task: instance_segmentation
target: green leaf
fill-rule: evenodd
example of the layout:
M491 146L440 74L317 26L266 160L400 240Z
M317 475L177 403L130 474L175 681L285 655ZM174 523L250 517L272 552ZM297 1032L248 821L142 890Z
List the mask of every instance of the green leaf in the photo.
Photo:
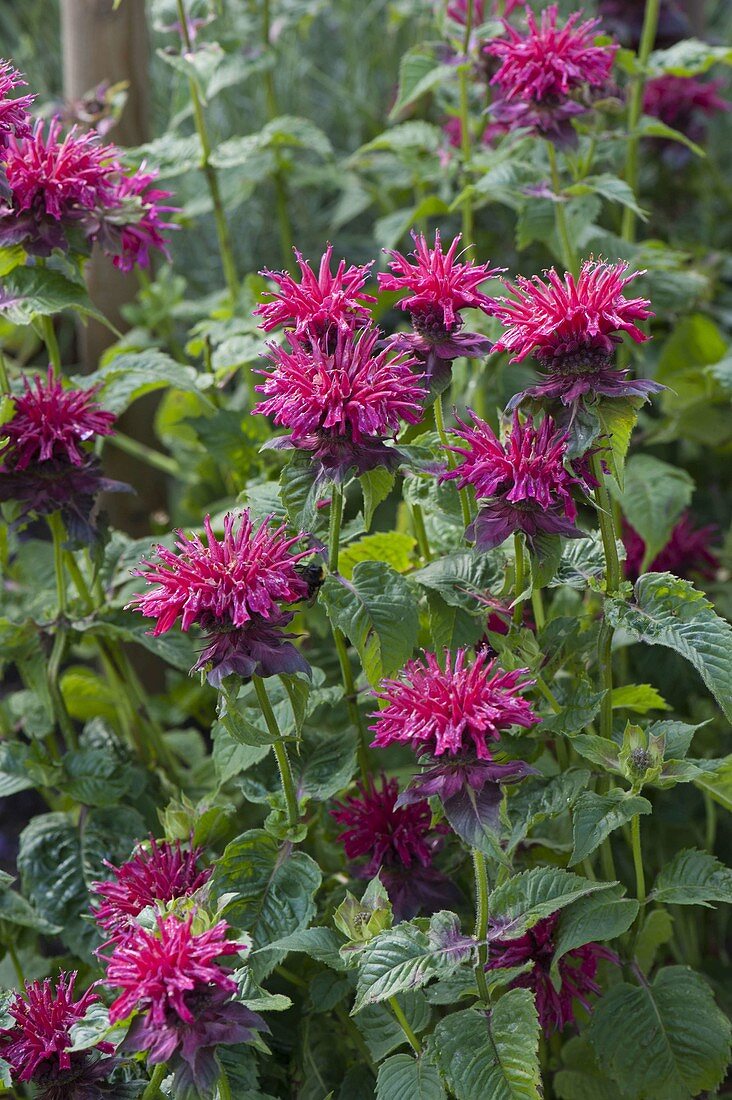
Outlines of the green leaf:
M678 76L696 76L706 72L716 64L732 65L732 48L724 45L713 45L695 38L687 38L666 49L652 51L648 63L652 75L668 73Z
M457 1100L541 1100L542 1092L538 1057L539 1027L533 996L528 989L514 989L506 992L489 1012L471 1009L451 1014L439 1022L429 1045L429 1050Z
M373 1059L378 1062L405 1044L404 1032L395 1017L392 1008L385 1004L366 1005L355 1017L354 1022L363 1035ZM431 1010L423 992L416 990L397 995L397 1000L412 1030L418 1035L431 1023Z
M698 157L707 157L704 149L694 142L684 133L673 128L653 117L643 115L639 122L636 133L641 137L656 137L666 141L670 140L684 145Z
M447 554L411 574L411 579L422 587L438 593L447 605L475 611L477 599L481 599L487 590L492 590L502 582L504 559L501 554L481 554L468 551L455 551Z
M298 761L293 761L298 796L324 801L346 788L356 770L356 734L351 728L337 734L330 731L323 733L308 733L303 740Z
M377 1100L446 1100L446 1094L436 1067L426 1060L424 1056L416 1059L412 1055L396 1054L387 1059L379 1068L376 1089Z
M678 853L671 862L664 867L658 876L649 897L660 903L683 905L696 904L709 907L712 902L732 904L732 869L725 866L709 853L695 849L687 849Z
M408 571L412 564L412 557L416 542L413 536L398 532L379 532L364 537L350 544L339 553L339 570L346 579L350 580L356 564L363 561L382 561L392 567L396 572L403 573Z
M617 494L625 517L646 544L641 570L645 571L667 543L678 520L690 503L694 489L694 481L687 472L649 455L634 455L627 461L623 491Z
M198 374L194 368L180 363L158 349L147 349L140 352L118 354L92 375L76 375L72 381L83 389L93 385L101 385L100 401L105 408L119 415L137 400L149 393L164 388L169 388L196 395L206 408L213 408L209 399L198 386Z
M133 772L119 768L119 762L105 749L88 749L67 754L64 760L67 778L59 783L68 795L80 803L93 806L110 806L115 804L128 789L134 777Z
M621 709L627 709L640 714L644 714L651 710L667 710L671 709L669 705L652 685L646 684L631 684L618 687L612 689L612 706L614 710Z
M553 588L564 585L581 590L585 589L589 580L601 576L605 570L604 552L600 535L596 532L592 532L584 539L569 539L565 541L560 562L555 575L549 582L548 587Z
M643 398L605 398L595 409L600 424L602 436L610 441L610 454L604 453L603 457L618 485L622 490L623 484L625 460L633 430L637 421L637 411L643 404Z
M491 896L491 914L496 923L501 938L518 938L539 921L586 895L612 888L615 883L593 882L556 867L537 867L514 876L495 889Z
M565 189L565 193L571 195L578 195L590 193L595 193L613 203L617 203L632 210L639 217L646 221L645 212L638 206L634 192L627 182L615 176L608 174L585 177L581 182L572 185Z
M645 798L638 796L632 796L616 787L603 796L587 790L578 798L573 811L573 828L574 848L568 865L572 866L580 862L593 852L610 833L627 823L637 814L652 813L651 803Z
M341 971L346 968L339 950L345 943L345 939L332 929L323 927L313 927L300 930L273 942L260 949L257 953L262 956L272 953L283 959L288 953L305 953L311 958L335 970Z
M512 826L508 841L508 848L511 852L532 831L535 826L567 812L576 800L580 792L586 787L590 774L587 769L574 768L547 780L543 777L530 778L521 783L516 792L509 798L507 810Z
M377 685L383 677L395 674L411 655L416 644L419 624L416 599L408 582L385 563L367 561L355 565L351 582L343 582L330 573L319 593L330 620L352 643L358 652L367 678L372 685Z
M428 933L406 922L379 934L365 944L359 955L359 971L356 997L353 1009L354 1014L367 1005L381 1002L397 994L422 987L434 978L451 974L474 953L474 941L460 933L459 919L455 914L442 911L431 916Z
M290 525L296 529L311 531L316 529L319 513L317 505L322 493L322 488L317 481L313 464L307 456L296 452L290 462L284 467L280 476L280 496Z
M272 836L259 828L244 833L228 844L216 866L214 874L214 891L218 897L227 894L233 895L222 912L231 924L250 933L254 951L305 928L315 913L315 895L320 886L322 875L317 865L306 853L279 846ZM275 966L285 952L270 953L260 956L253 954L251 964L255 979L259 981Z
M157 171L160 179L166 179L188 173L199 168L202 162L202 152L200 140L196 134L181 136L169 132L151 142L127 151L138 162L144 161Z
M574 1036L561 1047L562 1068L554 1074L553 1083L555 1092L559 1100L622 1100L618 1093L617 1086L609 1079L605 1069L598 1066L591 1047L584 1037Z
M706 1090L714 1092L722 1080L728 1063L730 1042L730 1023L716 1005L709 986L700 975L685 967L675 966L661 970L652 984L639 987L623 982L615 986L596 1004L586 1033L595 1051L598 1061L619 1085L624 1099L635 1100L686 1100Z
M689 582L667 573L648 573L639 578L635 586L635 603L628 604L616 599L606 601L606 616L613 627L621 627L635 640L672 649L687 659L698 672L728 718L732 720L732 626L717 615L708 599Z
M732 813L732 756L718 762L718 766L714 772L706 773L694 781L696 786L708 794L715 801Z
M398 90L396 100L389 114L389 119L394 120L408 107L424 94L432 90L446 80L454 75L452 66L436 63L434 52L426 45L417 45L406 52L402 57L400 65Z
M84 285L70 280L59 272L45 267L16 267L3 277L0 315L15 325L29 325L35 316L52 316L68 309L106 324L105 319L91 303Z
M635 947L635 958L643 973L648 975L654 963L659 947L670 941L673 935L673 920L666 910L658 908L646 913L645 918L637 936Z
M379 504L386 500L395 484L396 476L394 472L382 467L378 467L366 472L359 477L364 499L364 524L367 531L370 529L374 513Z
M614 939L628 931L640 910L638 900L623 897L624 887L619 885L611 889L582 898L565 909L561 914L555 935L555 949L551 967L552 977L557 987L560 983L559 961L566 953L592 942L600 942Z

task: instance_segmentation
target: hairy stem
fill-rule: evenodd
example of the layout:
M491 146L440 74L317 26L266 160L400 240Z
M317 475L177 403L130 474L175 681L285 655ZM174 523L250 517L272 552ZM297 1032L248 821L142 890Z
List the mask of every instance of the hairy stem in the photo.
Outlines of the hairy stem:
M485 972L485 967L488 960L487 938L489 909L488 886L486 863L484 854L473 847L472 854L475 882L476 910L475 937L478 943L478 960L475 970L476 981L481 998L487 1005L489 999L489 990Z
M410 1045L416 1054L420 1054L422 1049L420 1041L409 1024L409 1023L395 995L388 999L388 1003L404 1034Z
M631 821L631 842L636 881L636 893L638 900L642 905L646 898L645 878L642 853L640 823L640 815L636 814Z
M43 339L51 365L56 376L61 375L61 359L59 347L52 319L49 315L41 317L41 326L43 335Z
M60 670L66 646L67 636L66 624L67 602L66 579L63 565L65 532L60 513L56 512L47 516L47 522L52 538L58 610L58 618L55 637L47 669L47 680L56 715L67 746L74 750L78 745L76 733L61 692L59 682Z
M422 507L418 504L414 504L411 508L412 521L421 557L427 563L432 560L432 556L427 535Z
M232 1100L232 1094L230 1084L227 1073L221 1062L218 1062L219 1074L219 1078L217 1084L218 1094L219 1100Z
M288 813L288 823L292 827L297 824L299 816L298 804L293 774L287 750L275 715L269 699L263 679L257 675L253 675L252 680L259 705L269 732L273 739L273 745Z
M516 625L520 625L522 621L522 602L520 598L524 590L525 580L525 564L523 546L521 535L515 531L513 539L515 563L514 582L514 596L513 621Z
M446 452L449 469L454 469L456 465L455 455L451 449L445 425L441 394L438 394L433 405L436 429L441 443ZM471 524L472 518L469 496L466 489L459 489L459 496L463 522L466 528Z
M232 302L236 302L239 292L239 282L234 259L230 232L221 196L217 172L210 162L212 148L201 100L195 81L189 77L189 89L193 110L195 127L201 144L201 169L205 177L211 198L222 267ZM177 0L178 16L186 52L191 52L192 48L185 8L184 0Z
M658 24L661 0L646 0L643 25L638 55L638 72L633 81L629 98L627 122L629 135L626 153L625 180L632 190L637 196L639 172L639 139L637 131L642 109L646 77L647 62L654 45ZM629 207L625 207L623 212L621 234L624 240L631 242L635 240L636 224L636 213Z
M551 141L546 142L553 190L558 200L554 203L555 223L565 266L568 271L575 275L578 271L577 257L571 242L564 203L561 197L561 184L555 148Z
M167 1069L166 1062L155 1066L151 1079L142 1095L142 1100L155 1100L162 1095L160 1091L160 1086L165 1077Z

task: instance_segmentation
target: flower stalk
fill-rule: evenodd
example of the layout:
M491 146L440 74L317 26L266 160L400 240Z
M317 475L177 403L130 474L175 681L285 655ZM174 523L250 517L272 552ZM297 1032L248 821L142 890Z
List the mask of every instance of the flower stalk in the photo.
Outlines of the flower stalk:
M489 989L485 971L485 967L488 960L487 934L488 926L489 906L488 883L486 861L483 853L473 847L472 854L475 884L476 908L475 937L477 942L478 961L475 970L476 980L481 999L487 1004L489 1000Z
M421 1053L422 1047L419 1039L411 1027L396 997L397 996L388 997L388 1003L407 1040L417 1056Z
M152 1076L142 1096L142 1100L157 1100L162 1094L160 1090L160 1086L165 1077L166 1071L166 1063L162 1063L155 1066Z
M283 793L287 807L288 821L291 828L298 823L299 813L297 797L292 769L285 743L267 693L264 681L259 675L252 675L252 681L260 708L269 732L273 740L273 746L280 776Z
M643 97L646 80L647 63L655 42L660 12L661 0L646 0L638 57L638 72L633 81L628 104L628 140L626 153L625 180L633 192L637 196L639 175L639 147L640 141L637 131L643 105ZM629 242L635 241L636 225L636 215L634 210L626 206L623 212L620 237Z

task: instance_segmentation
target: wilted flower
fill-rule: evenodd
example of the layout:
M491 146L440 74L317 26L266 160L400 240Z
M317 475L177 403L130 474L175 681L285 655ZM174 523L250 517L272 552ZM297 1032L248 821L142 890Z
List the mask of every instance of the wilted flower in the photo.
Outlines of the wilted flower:
M684 579L697 574L706 580L713 580L720 566L720 561L711 548L712 541L718 533L714 524L696 528L689 513L685 513L673 528L668 542L647 567L648 572L669 572ZM623 523L623 539L626 550L625 572L629 579L635 581L640 574L645 553L645 543L639 534L629 524Z
M348 330L338 332L335 346L330 350L321 343L305 341L293 333L289 335L290 348L272 344L269 352L274 366L257 389L267 398L255 406L253 412L272 416L276 425L290 428L291 436L273 441L273 445L311 452L314 461L323 475L339 480L353 467L361 474L378 466L394 467L399 461L399 452L387 446L385 441L396 436L402 420L413 425L420 420L425 392L420 376L411 370L418 360L397 354L390 348L375 350L380 334L379 329L369 328L356 335Z
M574 1002L578 1001L586 1010L590 1011L589 995L602 993L595 979L600 959L618 963L618 958L615 953L597 943L590 943L566 952L558 961L559 989L555 987L551 972L556 946L556 928L560 914L554 914L537 923L522 936L514 939L489 939L489 961L486 966L486 971L516 967L532 962L532 969L516 978L509 984L509 988L528 988L534 993L540 1025L547 1036L563 1029L569 1024L576 1024ZM500 927L495 931L500 935Z
M91 889L102 902L93 912L95 921L113 936L125 935L131 923L145 908L191 896L207 883L211 875L211 869L199 869L197 862L202 852L199 847L183 852L179 840L173 845L166 841L159 844L151 835L150 850L138 849L130 860L117 867L105 860L105 866L112 872L113 878L91 883Z
M599 0L599 13L608 32L624 46L637 50L640 44L644 18L645 7L636 0ZM661 0L655 40L656 49L665 49L691 35L691 28L686 14L676 0Z
M24 379L25 391L14 399L14 415L1 426L6 443L0 448L0 501L14 500L23 506L20 519L32 513L40 516L61 511L69 537L82 542L90 542L96 535L96 501L102 491L125 491L129 486L102 477L98 460L85 446L97 437L111 435L115 415L102 409L94 399L100 387L84 389L65 388L50 367L46 377L34 376L32 383Z
M580 537L584 534L576 528L577 509L573 496L574 491L587 492L595 484L583 462L578 462L578 474L573 473L565 466L568 440L567 434L557 430L551 418L546 416L537 429L529 416L524 424L515 412L511 429L505 442L501 442L488 424L473 413L471 426L461 421L455 434L465 440L467 447L451 447L461 458L456 468L443 473L442 480L455 479L459 488L474 487L480 512L466 533L480 550L494 549L516 531L522 531L530 545L539 533Z
M406 806L398 806L399 790L397 781L381 776L381 786L366 787L359 782L357 796L350 796L330 812L335 820L347 828L338 835L350 860L368 859L358 870L359 877L371 878L378 873L389 895L397 920L410 919L420 911L429 913L452 904L455 899L455 889L431 864L447 830L444 825L432 826L432 813L427 800L416 801Z
M683 134L696 143L703 141L706 134L706 119L721 111L729 111L732 105L718 94L723 85L722 81L702 81L694 78L665 74L647 82L644 88L643 110L645 114L657 118L668 126ZM664 157L673 163L684 162L690 155L690 151L678 141L662 139Z
M390 271L377 274L380 290L410 293L399 301L400 308L409 312L414 330L413 334L398 333L392 340L392 345L402 350L411 350L425 357L433 355L446 361L459 356L480 356L490 351L490 342L480 334L460 332L464 322L459 313L466 308L479 309L488 314L492 312L493 301L477 289L485 282L504 270L457 259L461 234L454 238L447 251L443 252L439 230L435 231L434 249L429 247L424 235L412 233L415 245L413 261L396 251L388 251Z
M62 1096L68 1100L92 1100L109 1094L100 1087L115 1065L115 1059L99 1057L113 1051L113 1045L100 1042L93 1051L72 1052L71 1028L84 1018L90 1006L100 999L91 987L78 1000L74 1000L73 987L77 974L60 973L54 985L49 979L26 983L24 991L15 994L7 1009L9 1016L15 1021L13 1026L0 1028L0 1056L9 1064L12 1075L19 1082L32 1082L37 1087L39 1100L54 1100Z
M260 327L268 332L281 325L293 330L304 343L314 336L320 339L327 336L332 328L348 332L368 324L370 320L369 305L377 300L362 290L369 277L372 264L346 266L345 260L340 261L335 273L331 272L332 244L328 245L321 259L317 276L298 250L294 249L301 275L300 284L286 271L277 272L266 269L259 273L273 281L279 286L279 292L265 292L271 300L259 305L253 312L263 318Z
M48 256L55 248L83 252L96 241L115 258L116 265L128 271L134 262L147 266L149 246L165 249L159 230L167 227L159 215L172 208L160 205L160 200L170 197L168 192L148 190L153 175L142 172L128 177L120 162L118 149L113 145L104 145L95 131L81 133L74 126L63 138L61 120L56 118L49 122L47 132L43 121L38 121L30 135L24 139L11 138L7 148L5 169L9 191L7 201L0 203L0 244L6 246L20 244L32 255Z
M192 915L185 922L170 914L167 918L158 917L156 931L150 931L139 925L133 925L128 936L116 944L107 965L106 983L123 990L110 1007L110 1022L115 1023L137 1013L120 1049L126 1052L146 1051L148 1063L154 1065L170 1061L176 1074L175 1085L182 1089L193 1084L202 1092L210 1089L218 1074L215 1056L216 1048L222 1044L249 1042L266 1026L259 1016L231 999L238 987L230 972L216 960L237 954L244 948L227 938L228 928L225 920L200 933L194 933Z
M157 621L152 633L157 636L170 630L179 616L184 633L197 623L206 634L207 646L194 669L199 670L212 663L208 676L215 686L229 673L269 676L281 672L308 671L308 665L283 632L293 616L280 607L308 597L308 585L296 568L296 563L312 552L290 553L301 536L287 537L284 525L272 529L267 519L255 530L248 511L244 510L238 520L232 515L225 516L223 540L219 541L212 529L209 515L205 519L206 544L196 535L189 537L179 530L175 551L157 546L158 562L143 560L134 575L143 577L154 588L133 598L130 606Z
M499 96L491 108L492 118L510 128L529 127L562 143L576 141L570 120L588 109L588 94L608 84L617 45L596 46L592 43L600 20L593 19L579 22L582 13L574 12L563 26L558 26L558 7L554 4L543 10L539 25L531 8L527 9L528 32L522 33L504 20L506 37L492 40L484 48L488 55L498 58L502 63L490 83L499 87Z
M373 716L374 747L386 747L394 743L409 743L415 750L437 757L471 753L481 762L493 759L488 742L497 740L502 732L514 726L530 727L538 721L530 703L519 694L532 685L526 669L503 671L481 651L470 665L465 649L459 649L453 657L445 651L445 668L441 668L434 653L425 653L424 660L414 659L406 664L399 679L385 679L377 695L387 705Z
M7 146L9 137L23 138L29 135L31 131L28 114L29 109L35 98L34 94L11 98L9 94L19 87L24 87L28 84L10 61L0 59L0 160L2 160L2 150Z
M628 264L586 260L582 265L578 280L568 271L562 279L554 268L546 272L546 279L518 277L515 283L505 283L514 298L498 298L494 311L505 327L505 333L494 346L494 350L513 352L511 362L521 362L532 354L549 372L539 385L527 389L522 396L559 399L567 406L586 395L615 397L630 396L646 397L662 387L649 379L630 379L628 370L616 370L612 364L615 348L626 332L636 344L650 339L637 324L653 316L649 301L642 298L628 299L623 294L625 287L643 272L626 275Z

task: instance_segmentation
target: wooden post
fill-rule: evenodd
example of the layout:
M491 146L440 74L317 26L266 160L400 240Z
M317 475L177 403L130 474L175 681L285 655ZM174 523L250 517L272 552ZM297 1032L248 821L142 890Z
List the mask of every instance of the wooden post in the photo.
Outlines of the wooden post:
M144 0L121 0L115 11L114 0L60 0L65 97L69 100L78 99L104 81L129 83L123 114L108 139L119 145L137 146L149 139L149 39ZM110 446L105 449L105 468L109 475L133 485L137 495L121 494L110 496L104 504L115 525L134 535L144 536L150 529L150 514L166 506L165 476ZM118 329L125 328L120 308L134 299L138 284L134 272L121 274L100 251L95 251L87 267L87 282L92 301ZM95 370L101 355L115 338L104 325L92 321L80 328L79 344L82 369L88 372ZM137 402L121 420L120 429L132 436L150 444L154 443L152 423L156 402L154 397Z

